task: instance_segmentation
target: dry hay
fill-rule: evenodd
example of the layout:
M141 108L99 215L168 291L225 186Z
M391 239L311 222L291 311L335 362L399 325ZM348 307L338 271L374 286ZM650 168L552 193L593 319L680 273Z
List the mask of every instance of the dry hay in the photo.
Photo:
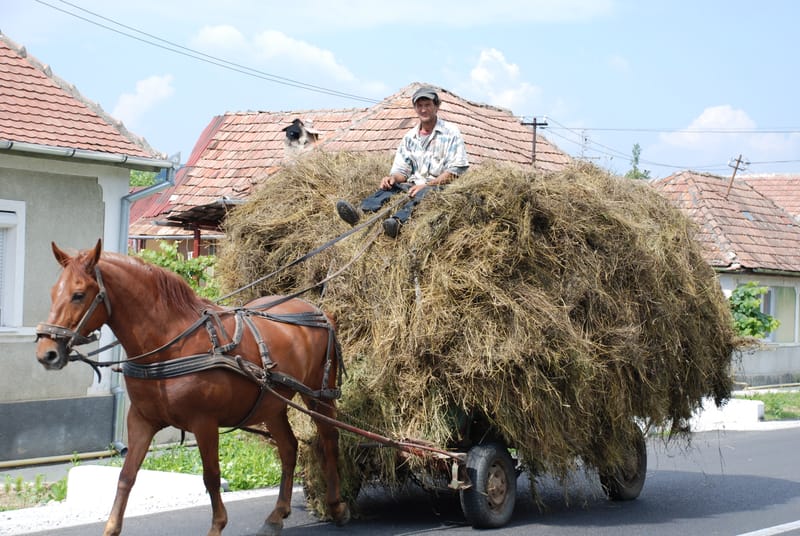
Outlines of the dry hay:
M477 432L489 431L517 451L532 474L544 471L565 478L581 459L585 465L605 471L618 465L632 445L633 421L677 432L686 431L689 418L707 395L722 403L731 395L730 356L737 345L727 304L712 269L703 261L691 222L645 183L614 177L587 165L548 174L488 163L423 201L396 241L380 235L364 256L319 292L304 296L335 315L348 373L339 407L346 422L397 438L415 438L450 447L463 440L457 432L468 413L482 420ZM335 201L343 197L355 202L372 192L390 164L389 157L318 153L275 175L227 219L227 236L220 259L219 274L228 289L239 288L290 262L350 228L335 215ZM247 291L240 299L267 293L288 293L314 284L355 257L368 233L358 233ZM400 469L394 449L359 449L363 437L342 436L343 488L351 500L361 484L375 479L390 485L409 473ZM307 444L301 451L301 466L311 498L315 501L322 484ZM402 468L424 476L429 464L412 456ZM306 444L313 435L308 424L299 432Z

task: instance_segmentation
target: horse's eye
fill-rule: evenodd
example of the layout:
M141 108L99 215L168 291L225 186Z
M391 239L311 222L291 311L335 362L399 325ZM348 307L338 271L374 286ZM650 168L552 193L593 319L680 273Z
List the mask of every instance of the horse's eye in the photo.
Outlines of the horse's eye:
M78 303L83 301L85 297L85 293L81 292L74 292L72 296L72 302L76 302Z

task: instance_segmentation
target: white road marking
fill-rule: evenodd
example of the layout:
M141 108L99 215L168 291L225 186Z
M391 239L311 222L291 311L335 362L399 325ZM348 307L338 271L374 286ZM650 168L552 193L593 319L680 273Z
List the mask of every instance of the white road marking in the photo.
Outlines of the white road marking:
M782 534L796 529L800 529L800 520L762 529L751 532L740 534L736 536L770 536Z

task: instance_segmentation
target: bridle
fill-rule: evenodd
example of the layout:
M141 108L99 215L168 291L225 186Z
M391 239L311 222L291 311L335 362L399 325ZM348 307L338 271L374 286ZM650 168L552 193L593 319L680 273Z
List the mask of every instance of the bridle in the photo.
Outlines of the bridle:
M81 346L98 340L98 335L96 331L84 337L81 333L96 309L102 302L105 306L108 317L111 317L111 307L99 268L95 266L94 272L99 291L75 328L71 329L66 327L47 323L39 323L36 328L36 341L43 337L49 338L55 342L60 344L64 344L67 352L70 352L74 346Z

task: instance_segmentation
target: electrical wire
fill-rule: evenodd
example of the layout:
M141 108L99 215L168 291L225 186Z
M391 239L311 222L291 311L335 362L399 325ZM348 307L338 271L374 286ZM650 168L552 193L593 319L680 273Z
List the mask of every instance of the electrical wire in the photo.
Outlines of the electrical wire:
M579 133L575 128L569 127L548 116L546 121L555 123L558 127L547 127L548 135L558 137L567 141L581 146L582 150L586 150L587 146L592 151L610 158L621 157L630 161L631 155L595 141L585 135L585 131L595 131L624 132L631 131L654 132L687 132L695 134L739 133L800 133L800 131L790 130L773 130L711 129L704 130L678 129L624 129L602 128L581 128ZM700 171L725 170L730 166L726 164L709 164L689 166L662 163L640 158L640 164L678 170L689 169ZM800 163L800 160L781 160L779 161L768 161L750 162L751 165L764 165ZM557 134L556 130L564 130L578 137L581 141L575 141ZM589 146L595 146L603 149L594 149Z
M315 92L374 104L382 101L311 84L259 70L195 50L119 22L65 0L57 0L74 9L128 31L121 30L52 4L44 0L35 1L50 8L99 27L158 48L245 75L275 83ZM800 130L787 128L752 129L724 128L693 129L647 128L580 127L580 133L573 127L569 127L548 116L547 120L559 126L545 126L549 136L560 138L566 142L580 147L582 153L588 150L611 159L617 158L630 159L630 154L597 142L586 136L585 132L628 132L661 133L722 134L800 134ZM728 168L727 164L717 165L688 166L668 164L642 159L640 164L672 169L714 170ZM754 165L787 164L800 163L800 160L750 162ZM560 129L577 137L576 141L558 133ZM518 117L522 123L526 120L522 117ZM134 32L143 38L128 32Z
M184 56L236 72L268 81L297 88L374 104L381 101L303 82L280 76L242 65L186 47L129 26L81 7L65 0L59 0L60 2L97 18L146 37L140 37L107 25L54 5L43 0L35 0L39 3L50 8L86 22L141 42Z

